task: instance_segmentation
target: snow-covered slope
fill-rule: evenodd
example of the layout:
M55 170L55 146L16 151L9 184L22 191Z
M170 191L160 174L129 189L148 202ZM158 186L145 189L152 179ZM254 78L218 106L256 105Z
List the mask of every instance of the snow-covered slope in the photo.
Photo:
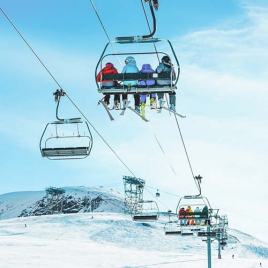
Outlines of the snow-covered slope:
M164 223L163 219L158 222L144 224L132 221L130 217L121 213L94 212L81 214L56 215L25 217L0 221L0 266L5 268L14 267L36 267L40 268L47 267L118 267L126 268L135 267L183 267L187 268L198 267L207 267L207 244L199 237L165 236L163 227ZM231 237L230 242L225 249L221 251L221 259L218 259L217 242L212 242L212 267L231 267L240 268L259 267L260 261L263 267L267 267L268 263L268 244L262 242L236 230L229 230Z
M23 210L31 211L34 204L44 197L46 191L34 192L23 192L0 195L2 218L0 222L0 266L5 268L14 267L36 267L40 268L47 267L79 267L120 267L124 268L137 267L179 267L183 268L202 267L207 267L207 243L197 236L166 236L164 230L168 217L162 214L157 222L147 223L133 222L130 216L122 213L124 197L115 190L100 188L76 187L64 187L66 196L72 196L71 200L76 200L80 205L82 200L86 195L92 200L99 196L103 197L98 207L84 214L84 207L79 213L24 217L18 217ZM261 262L263 267L268 267L268 244L238 230L228 229L229 238L227 246L221 252L221 259L218 259L218 245L217 241L212 242L212 267L221 268L230 267L239 268L260 267Z

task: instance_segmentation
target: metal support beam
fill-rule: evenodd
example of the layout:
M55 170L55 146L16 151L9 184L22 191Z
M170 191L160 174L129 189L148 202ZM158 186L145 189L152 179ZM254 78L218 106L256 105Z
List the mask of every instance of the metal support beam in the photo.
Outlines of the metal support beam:
M210 236L207 236L207 250L208 264L208 268L211 268L211 240ZM208 222L207 227L207 232L210 233L210 222Z

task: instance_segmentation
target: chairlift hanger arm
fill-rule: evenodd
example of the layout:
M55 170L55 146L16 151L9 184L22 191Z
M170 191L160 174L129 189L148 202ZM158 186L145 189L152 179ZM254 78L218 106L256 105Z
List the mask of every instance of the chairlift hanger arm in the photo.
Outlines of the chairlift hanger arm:
M150 10L152 15L153 21L153 29L151 33L147 35L140 36L136 36L120 37L115 38L119 41L128 40L128 41L132 41L136 39L147 39L153 37L154 33L155 35L156 29L156 20L153 8L152 2L150 0L149 2ZM158 8L158 4L157 2L157 6ZM155 5L156 7L156 4Z
M55 101L57 102L56 113L56 118L60 121L58 122L54 122L57 123L61 123L59 122L68 123L82 123L81 118L75 118L65 119L59 118L58 113L59 106L61 98L62 97L66 95L66 92L65 91L61 89L57 89L53 94L55 97Z
M197 195L189 195L184 197L184 198L189 199L202 198L201 187L201 180L202 178L199 174L198 176L194 176L194 178L197 182L197 186L199 191L199 194Z

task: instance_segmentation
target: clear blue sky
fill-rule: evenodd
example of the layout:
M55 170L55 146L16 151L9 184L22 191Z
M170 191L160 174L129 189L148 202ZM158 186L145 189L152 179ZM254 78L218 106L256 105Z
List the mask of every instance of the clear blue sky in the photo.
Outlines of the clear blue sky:
M233 228L239 223L235 215L239 207L239 215L249 222L244 231L254 230L254 219L246 216L257 207L262 209L267 200L267 181L266 177L267 153L267 100L268 54L267 49L268 1L196 1L159 0L160 5L157 17L157 37L167 38L172 42L181 66L181 71L177 95L177 111L186 115L187 119L178 119L195 176L200 174L205 178L202 184L203 194L209 198L213 206L228 214ZM155 192L153 188L162 190L161 204L163 211L170 207L174 212L179 198L163 193L168 192L180 196L197 192L188 164L174 117L165 112L160 115L147 110L148 124L144 123L134 114L127 112L124 117L114 114L116 122L110 122L105 111L97 102L102 96L97 93L94 78L96 64L108 40L89 1L25 1L1 0L1 6L53 75L98 131L136 176L145 179L150 191ZM0 100L1 118L0 142L1 148L1 182L0 193L29 190L41 190L49 186L61 187L75 185L116 187L123 192L122 175L131 175L93 129L94 144L91 156L82 161L50 161L41 157L38 146L40 138L46 124L55 120L55 105L52 94L58 87L5 17L1 11L0 16L0 74L1 82ZM147 34L148 30L140 0L117 1L95 0L95 5L111 39L119 36ZM64 99L62 113L66 117L77 117L79 113L68 100ZM165 156L155 141L154 133L164 149ZM121 70L120 64L115 62L116 67ZM175 176L170 165L176 170Z

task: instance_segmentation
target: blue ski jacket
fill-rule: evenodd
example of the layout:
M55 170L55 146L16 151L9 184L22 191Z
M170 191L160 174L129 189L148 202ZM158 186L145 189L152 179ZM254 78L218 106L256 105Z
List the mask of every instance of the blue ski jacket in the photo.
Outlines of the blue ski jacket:
M139 69L137 68L135 59L133 57L129 57L126 59L129 59L128 63L125 65L122 71L122 73L139 73ZM131 86L136 85L138 84L137 80L133 80L127 81L125 79L124 84L124 85L128 86L130 84Z

